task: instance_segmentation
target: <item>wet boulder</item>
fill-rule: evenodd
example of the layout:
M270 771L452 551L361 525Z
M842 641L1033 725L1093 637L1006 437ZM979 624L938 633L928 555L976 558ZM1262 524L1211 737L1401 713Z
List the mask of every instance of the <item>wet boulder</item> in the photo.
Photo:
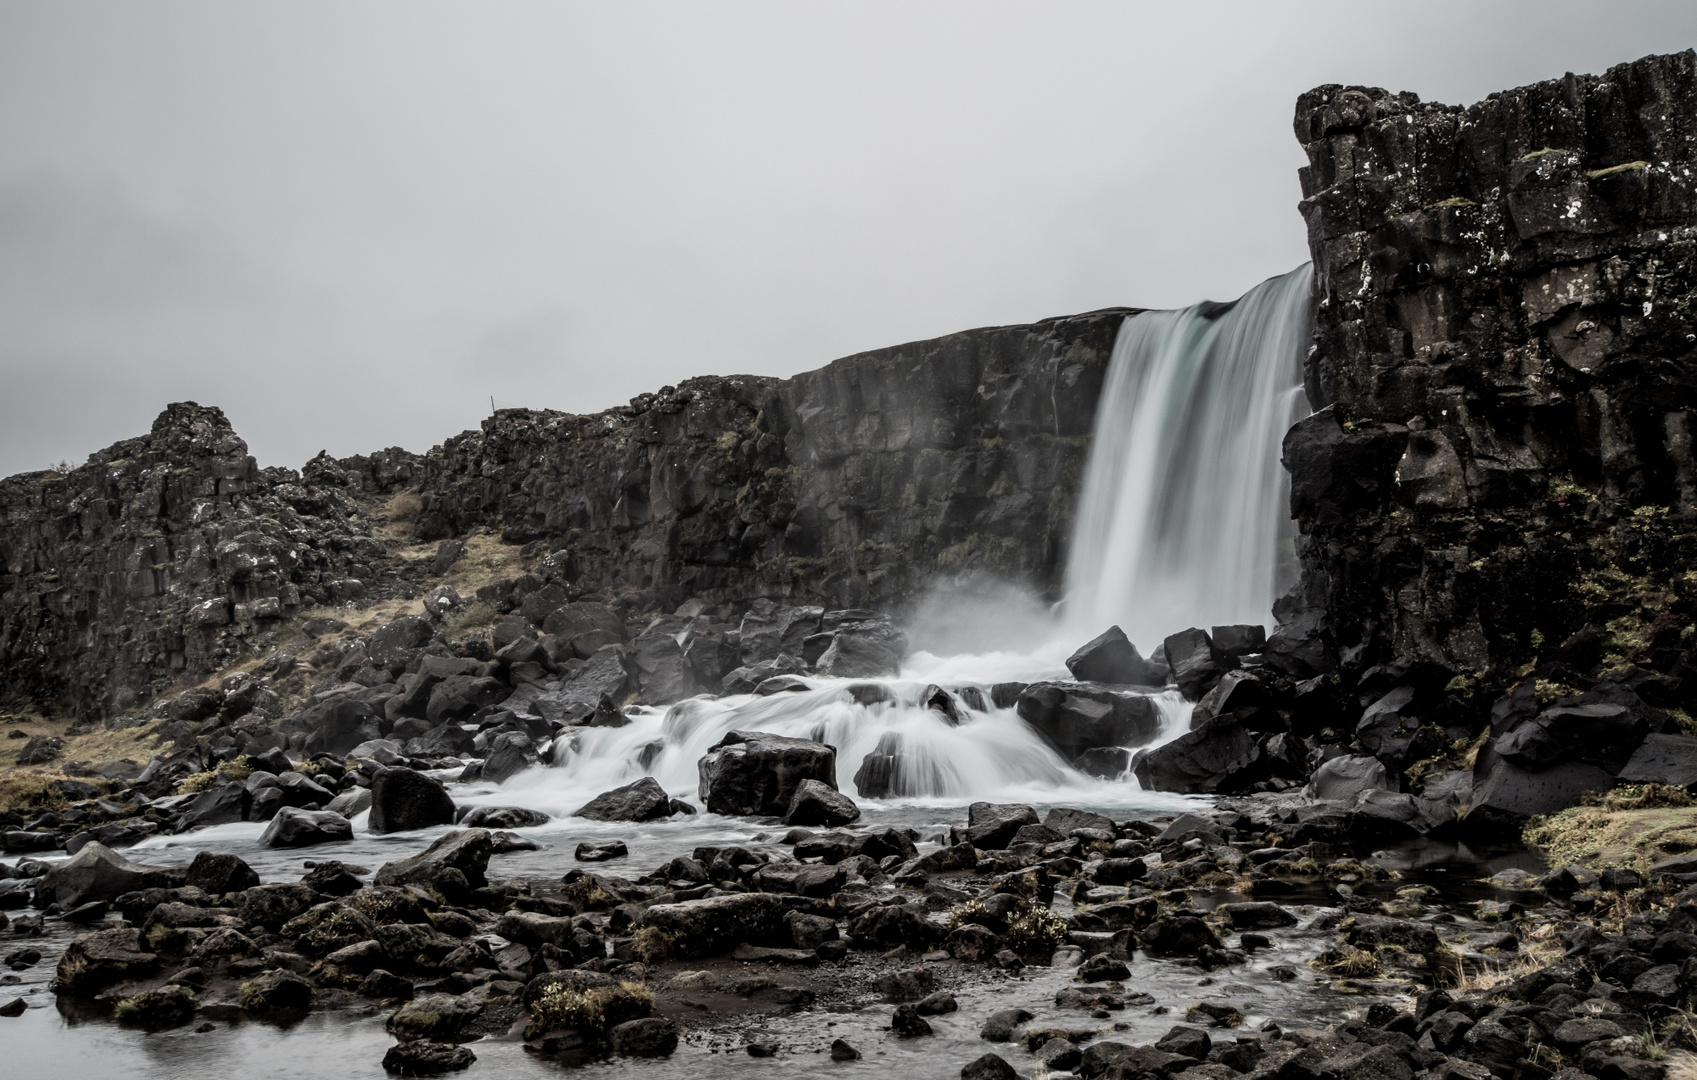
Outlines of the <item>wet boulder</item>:
M495 736L490 740L483 767L482 778L493 783L502 783L527 769L541 765L541 759L529 734L521 731L505 731Z
M57 903L63 911L94 901L111 901L126 893L153 888L170 888L182 883L182 871L132 862L99 842L86 844L72 859L52 867L39 881L35 891L43 903Z
M371 832L380 834L413 830L454 823L455 805L439 781L407 768L396 767L383 770L376 775L371 783L372 801L367 826Z
M974 847L986 850L998 850L1006 848L1021 827L1040 823L1032 806L1020 804L993 804L986 802L975 802L968 807L967 839Z
M1277 696L1265 680L1255 673L1244 671L1232 671L1226 673L1197 703L1193 710L1190 725L1192 729L1217 716L1230 714L1254 730L1270 730L1284 727L1274 711L1278 704Z
M1117 624L1078 649L1066 662L1067 669L1080 681L1143 686L1160 686L1165 684L1165 673L1144 659Z
M176 831L184 832L197 828L243 821L247 819L250 797L243 784L231 783L200 792L185 806L176 823Z
M395 1044L385 1053L381 1065L386 1072L403 1077L435 1076L466 1069L476 1061L475 1054L464 1046L426 1040L415 1040Z
M479 828L509 830L543 825L551 820L549 815L540 811L518 807L477 807L471 809L462 816L457 824L464 828Z
M806 671L806 666L802 660L788 654L783 654L773 660L738 667L725 674L720 684L721 693L726 695L754 693L761 686L776 678L788 675L797 675Z
M1140 935L1143 946L1150 955L1160 957L1195 956L1204 948L1219 949L1221 944L1213 930L1202 919L1191 916L1175 916L1157 920L1144 929Z
M1159 716L1152 699L1145 696L1063 683L1036 683L1027 687L1019 696L1016 709L1022 719L1069 762L1094 748L1140 746L1154 737L1159 727Z
M339 813L328 810L313 811L283 806L273 818L260 838L260 846L271 848L285 848L302 847L324 843L353 840L352 824Z
M602 793L575 811L572 816L602 821L651 821L665 818L671 813L669 796L654 777L646 776L630 784Z
M1133 754L1132 750L1121 747L1098 747L1086 751L1073 760L1072 764L1075 769L1087 775L1109 780L1121 778L1129 769Z
M831 786L814 779L804 779L797 787L783 818L783 824L793 826L817 826L834 827L847 825L859 819L861 812L854 802Z
M1212 627L1209 636L1215 650L1224 656L1236 659L1244 656L1263 652L1267 645L1267 634L1264 626L1259 624L1234 624Z
M929 779L929 770L923 760L913 755L903 753L903 740L900 731L886 731L880 735L878 743L862 760L853 779L856 792L863 798L884 798L931 790L923 783Z
M1261 778L1260 747L1255 734L1232 716L1220 716L1207 721L1201 726L1157 748L1139 751L1133 758L1133 771L1145 789L1197 794L1229 793L1241 790Z
M649 1016L625 1021L614 1026L608 1032L608 1042L615 1054L631 1057L660 1057L669 1055L676 1049L679 1039L677 1025L667 1017Z
M531 709L551 723L577 725L587 723L604 699L617 706L626 700L630 689L630 678L626 665L626 650L622 644L608 644L598 649L587 658L576 674L562 681L557 689L533 696Z
M1166 637L1163 642L1162 652L1171 668L1173 679L1182 693L1191 700L1199 700L1235 662L1217 651L1208 633L1198 628L1191 628Z
M835 791L836 749L821 743L751 731L733 731L726 734L699 762L699 795L709 812L731 815L784 815L803 780L814 779Z
M429 886L442 871L451 869L459 871L473 889L487 885L486 871L493 844L491 834L485 829L462 829L443 834L419 855L385 864L377 872L373 883L380 886L416 884Z

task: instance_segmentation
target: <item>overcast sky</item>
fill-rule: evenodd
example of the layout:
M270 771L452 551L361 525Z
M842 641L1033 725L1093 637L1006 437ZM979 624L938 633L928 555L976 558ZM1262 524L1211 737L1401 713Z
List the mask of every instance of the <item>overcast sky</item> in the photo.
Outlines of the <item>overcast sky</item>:
M185 399L223 406L262 464L298 465L322 448L341 455L397 444L421 452L506 404L591 412L698 373L792 374L858 351L964 329L1117 305L1168 306L1231 296L1306 259L1290 121L1296 94L1321 82L1367 83L1464 104L1499 89L1697 45L1697 3L1397 3L817 3L322 3L0 2L0 474L45 467L145 431L164 403Z

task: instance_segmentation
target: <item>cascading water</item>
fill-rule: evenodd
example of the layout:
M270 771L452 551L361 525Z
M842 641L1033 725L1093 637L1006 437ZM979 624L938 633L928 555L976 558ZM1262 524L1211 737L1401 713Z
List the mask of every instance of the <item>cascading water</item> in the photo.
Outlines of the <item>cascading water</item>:
M1307 265L1256 287L1234 304L1203 303L1180 311L1150 311L1126 318L1116 342L1098 411L1067 571L1067 624L1077 633L1092 635L1115 623L1147 650L1169 633L1191 626L1267 623L1278 589L1279 546L1291 536L1287 477L1279 462L1283 434L1306 410L1301 370L1311 319L1311 268Z
M469 802L513 800L563 815L604 791L652 774L673 795L694 795L699 761L729 730L745 729L826 742L838 748L838 787L852 795L911 805L976 799L1109 805L1161 801L1130 778L1096 779L1075 769L1010 708L996 708L989 691L993 681L1069 678L1060 661L1071 647L1115 623L1146 644L1184 626L1265 621L1274 598L1276 549L1289 518L1278 444L1301 405L1300 366L1310 312L1308 267L1260 285L1235 304L1131 315L1120 330L1096 424L1071 565L1066 630L1056 642L1035 642L1028 653L948 657L914 654L900 678L879 680L807 679L805 691L688 700L665 709L632 708L626 727L568 729L553 744L551 769L529 771ZM1151 746L1187 731L1191 707L1175 690L1151 694L1159 721ZM871 791L856 780L869 754L884 760L884 779ZM948 693L954 716L932 706L938 686Z

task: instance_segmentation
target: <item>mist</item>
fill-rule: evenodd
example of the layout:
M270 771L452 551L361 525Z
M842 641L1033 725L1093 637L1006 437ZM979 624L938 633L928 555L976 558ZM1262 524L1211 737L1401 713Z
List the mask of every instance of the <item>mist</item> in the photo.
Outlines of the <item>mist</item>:
M789 375L861 350L962 330L1116 305L1171 307L1235 295L1306 260L1290 120L1296 94L1322 82L1367 83L1464 104L1495 90L1697 45L1697 10L1687 3L1535 3L1391 5L1283 4L449 4L5 3L0 10L0 475L46 467L145 431L164 403L187 398L223 407L262 464L298 465L322 448L338 456L393 445L421 451L507 405L591 412L699 373Z

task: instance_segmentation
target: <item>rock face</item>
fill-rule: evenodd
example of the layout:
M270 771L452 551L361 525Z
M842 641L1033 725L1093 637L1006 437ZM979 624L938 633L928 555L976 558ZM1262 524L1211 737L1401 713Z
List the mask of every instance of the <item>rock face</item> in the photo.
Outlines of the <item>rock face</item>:
M699 762L699 794L708 812L733 815L786 815L803 781L814 780L835 791L836 750L826 744L750 731L733 731L724 736Z
M1697 383L1688 359L1697 315L1684 300L1697 286L1691 227L1697 223L1697 180L1688 174L1697 149L1697 59L1688 51L1508 91L1464 109L1370 88L1323 86L1300 97L1294 126L1311 162L1302 172L1303 200L1320 299L1306 385L1318 413L1294 427L1284 444L1303 541L1304 584L1280 612L1294 621L1305 603L1329 613L1326 652L1358 669L1402 655L1435 661L1456 672L1503 671L1552 654L1586 625L1620 618L1599 608L1635 601L1636 585L1685 548L1656 551L1665 517L1697 510L1697 471L1689 434ZM1655 639L1612 643L1627 661L1656 666Z
M1125 310L1112 310L1022 326L983 329L853 356L785 381L748 377L692 379L594 417L503 409L476 431L448 440L424 468L419 538L436 539L491 524L512 542L543 542L572 552L571 576L588 591L640 591L667 610L693 595L719 601L785 595L813 598L825 608L890 607L927 586L975 570L997 571L1047 589L1058 585L1061 549L1070 529L1077 480L1109 354Z

